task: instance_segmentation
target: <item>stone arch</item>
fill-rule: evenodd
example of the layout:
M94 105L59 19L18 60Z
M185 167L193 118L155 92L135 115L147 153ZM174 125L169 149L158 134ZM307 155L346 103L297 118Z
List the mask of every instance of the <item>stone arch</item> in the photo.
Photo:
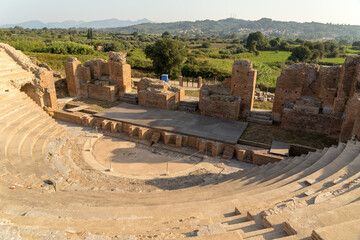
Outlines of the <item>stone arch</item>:
M42 99L42 94L38 87L36 87L33 83L29 82L21 86L20 91L25 93L27 95L36 103L41 106L44 105L43 101L41 101Z

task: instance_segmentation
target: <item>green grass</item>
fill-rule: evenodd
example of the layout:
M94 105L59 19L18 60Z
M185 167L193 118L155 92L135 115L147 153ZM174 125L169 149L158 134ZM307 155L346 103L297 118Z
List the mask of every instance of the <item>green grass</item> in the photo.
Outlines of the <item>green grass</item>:
M211 48L219 49L223 48L227 48L225 47L232 45L229 43L211 43Z
M256 56L255 54L251 53L245 53L237 54L237 59L246 59L250 60L254 62L259 62L267 64L278 63L285 63L287 59L291 54L291 52L277 51L279 52L273 51L262 51L261 50L260 55Z
M89 60L100 58L103 59L108 59L108 53L100 52L95 52L94 54L86 55L64 55L60 54L42 53L26 52L25 54L31 57L36 57L40 62L44 62L48 64L55 72L61 73L65 73L64 62L68 61L68 57L75 57L80 61L83 63Z
M337 144L337 139L326 137L328 136L301 132L302 131L291 131L283 129L278 125L273 125L269 126L260 124L253 123L249 123L245 131L241 137L241 139L259 142L267 144L271 144L273 140L294 144L298 144L317 148L321 149L332 146Z
M275 87L277 78L281 72L281 67L285 67L285 63L287 59L291 53L289 52L262 51L257 57L254 53L243 53L235 55L236 59L248 59L254 63L254 68L258 70L258 78L257 83L269 87ZM209 62L209 64L218 69L221 69L230 74L231 74L234 61L233 59L215 59L207 57L208 58L202 58L199 60L205 60ZM265 73L266 76L261 76L260 71Z
M185 90L185 94L186 96L199 98L199 90Z
M260 109L268 110L272 110L273 106L273 103L268 101L254 101L254 103L253 108Z
M320 60L320 63L323 64L340 65L343 64L345 62L346 58L324 58Z
M358 55L360 54L360 50L353 49L352 46L345 46L345 51L347 54L348 55Z

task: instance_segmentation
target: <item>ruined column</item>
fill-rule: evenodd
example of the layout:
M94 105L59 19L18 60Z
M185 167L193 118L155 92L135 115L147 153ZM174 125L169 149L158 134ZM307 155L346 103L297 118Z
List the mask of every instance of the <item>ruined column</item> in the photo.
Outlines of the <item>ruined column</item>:
M231 84L232 95L241 98L240 117L247 117L250 113L253 107L255 91L257 72L253 67L252 62L248 60L235 60L233 66Z
M37 77L40 81L40 85L44 94L42 95L44 105L51 108L56 109L58 108L56 92L53 74L53 71L43 70L45 69L40 69L37 73Z
M198 82L198 88L201 88L202 84L202 77L200 76L197 78Z
M182 88L183 84L183 76L180 76L179 81L179 86L181 86Z
M79 75L78 71L78 67L81 66L81 62L77 60L77 59L73 57L69 57L69 60L65 64L66 79L68 91L70 96L75 97L77 97L79 93L80 85L80 80L78 75Z
M358 133L357 129L359 128L359 124L360 123L356 122L359 118L358 119L360 108L360 92L355 94L354 94L352 98L348 101L346 106L344 115L345 117L341 128L340 139L342 141L346 141L352 138L353 135L357 135Z
M109 52L109 60L108 64L109 70L110 79L117 82L119 90L120 96L124 94L125 93L131 92L131 67L130 65L126 63L126 54L121 53L117 52Z

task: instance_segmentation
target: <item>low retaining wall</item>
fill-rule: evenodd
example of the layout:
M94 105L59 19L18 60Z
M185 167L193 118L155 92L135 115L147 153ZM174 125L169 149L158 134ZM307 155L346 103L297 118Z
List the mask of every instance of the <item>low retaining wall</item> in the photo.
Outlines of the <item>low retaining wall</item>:
M198 152L206 155L217 156L221 155L224 159L231 159L235 157L238 161L241 161L261 165L282 160L284 158L279 156L268 154L268 149L263 149L255 147L237 144L227 144L196 137L173 133L165 131L143 127L127 123L109 120L97 117L93 117L91 114L87 114L83 112L67 112L62 110L52 111L52 116L56 119L76 124L94 128L112 133L125 133L130 137L139 140L149 141L152 145L161 142L165 145L173 148L190 147L197 149Z

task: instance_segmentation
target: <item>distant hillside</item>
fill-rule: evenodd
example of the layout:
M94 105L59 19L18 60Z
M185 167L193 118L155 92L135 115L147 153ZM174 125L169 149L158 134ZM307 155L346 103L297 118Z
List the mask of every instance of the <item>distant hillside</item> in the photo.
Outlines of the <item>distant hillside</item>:
M265 18L255 21L250 21L231 18L217 21L208 20L191 22L190 21L166 23L147 23L119 28L108 28L102 30L114 32L130 33L134 32L152 34L160 34L166 31L170 32L172 34L190 34L194 35L198 34L217 35L233 34L233 33L246 35L251 32L259 31L268 36L286 38L300 38L312 40L317 40L338 39L345 38L351 41L360 40L360 25L344 25L326 24L314 22L305 23L291 22L274 21L271 19Z
M17 26L19 26L25 28L31 28L40 29L45 27L50 28L110 28L125 27L133 25L141 24L146 23L150 23L151 21L147 19L141 19L136 21L126 20L119 20L114 18L112 19L100 20L87 22L81 21L72 21L56 22L44 23L40 21L34 20L36 21L30 21L16 24L12 24L0 25L0 28L11 28Z

